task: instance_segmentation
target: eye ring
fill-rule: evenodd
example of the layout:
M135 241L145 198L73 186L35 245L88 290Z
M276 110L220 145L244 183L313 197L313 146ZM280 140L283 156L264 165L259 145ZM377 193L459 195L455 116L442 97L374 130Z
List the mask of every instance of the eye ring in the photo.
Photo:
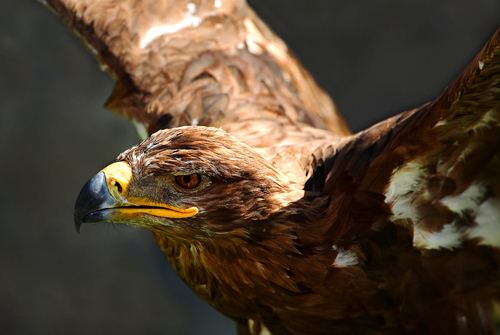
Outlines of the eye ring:
M178 175L174 176L175 181L177 185L184 189L190 190L194 189L199 186L202 180L201 176L198 174L190 174L186 175Z

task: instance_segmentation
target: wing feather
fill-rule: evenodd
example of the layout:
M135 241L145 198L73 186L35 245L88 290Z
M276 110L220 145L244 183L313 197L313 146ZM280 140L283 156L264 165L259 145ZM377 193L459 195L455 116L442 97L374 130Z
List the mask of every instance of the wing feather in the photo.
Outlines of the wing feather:
M161 128L189 125L221 126L242 140L254 146L263 146L256 137L263 139L273 134L275 138L284 137L285 128L300 127L304 125L327 129L338 135L348 135L349 131L330 98L317 85L308 73L290 53L285 45L258 17L243 0L233 1L141 0L45 0L46 5L53 9L84 41L98 58L104 69L110 72L116 81L115 87L106 104L107 107L143 125L150 134ZM274 122L271 127L261 127L260 121L271 118Z
M413 230L414 246L426 249L452 249L462 246L464 241L473 240L480 244L500 246L500 236L495 233L500 227L500 208L494 204L499 203L500 188L500 28L479 54L459 77L434 101L414 110L406 112L378 124L343 141L329 161L325 181L325 192L335 197L346 191L340 186L347 181L356 192L352 193L357 205L372 194L384 194L390 220ZM380 204L381 208L378 215L368 220L373 223L385 216L384 204ZM354 222L362 220L358 217Z

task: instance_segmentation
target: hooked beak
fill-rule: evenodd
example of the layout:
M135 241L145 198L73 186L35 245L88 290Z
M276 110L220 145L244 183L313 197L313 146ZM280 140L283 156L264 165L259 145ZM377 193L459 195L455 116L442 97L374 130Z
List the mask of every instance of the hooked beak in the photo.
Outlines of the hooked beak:
M85 184L80 193L76 201L74 217L76 228L79 234L82 223L113 222L122 222L126 220L144 220L146 215L170 218L183 218L193 216L198 213L198 209L194 207L184 209L172 205L160 203L145 197L128 197L127 195L133 176L132 170L129 164L125 162L118 162L110 165L98 173Z

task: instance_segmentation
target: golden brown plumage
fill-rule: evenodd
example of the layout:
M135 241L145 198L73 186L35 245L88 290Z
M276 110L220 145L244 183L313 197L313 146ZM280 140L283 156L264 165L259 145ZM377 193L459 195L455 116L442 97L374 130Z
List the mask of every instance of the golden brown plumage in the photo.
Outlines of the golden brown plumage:
M153 0L78 0L47 0L46 4L56 11L82 38L116 80L116 86L105 106L137 122L151 134L158 129L196 124L201 125L221 126L248 144L264 144L261 136L265 136L269 144L275 145L295 125L309 125L330 130L339 135L350 134L329 97L320 89L307 72L289 52L286 46L255 14L244 0L219 1Z
M500 29L466 70L435 101L382 122L351 136L328 98L288 52L283 42L273 35L243 1L150 1L114 0L46 1L84 38L118 82L107 105L144 126L152 136L118 157L118 161L95 176L86 186L77 201L76 222L118 221L149 229L181 278L204 300L239 323L240 334L494 334L493 313L499 297L500 198L499 127L500 87Z

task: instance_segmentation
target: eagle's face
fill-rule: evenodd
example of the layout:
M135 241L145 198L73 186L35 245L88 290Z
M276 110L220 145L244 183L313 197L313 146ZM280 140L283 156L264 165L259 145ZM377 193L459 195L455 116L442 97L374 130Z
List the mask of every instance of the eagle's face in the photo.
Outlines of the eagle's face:
M76 224L79 229L80 224L106 221L124 223L186 239L224 236L231 232L241 234L241 229L251 221L263 220L280 211L280 201L289 189L281 175L271 165L252 149L238 141L220 129L204 127L186 127L159 131L143 142L121 154L116 162L105 168L89 181L82 190L78 199L75 211Z

